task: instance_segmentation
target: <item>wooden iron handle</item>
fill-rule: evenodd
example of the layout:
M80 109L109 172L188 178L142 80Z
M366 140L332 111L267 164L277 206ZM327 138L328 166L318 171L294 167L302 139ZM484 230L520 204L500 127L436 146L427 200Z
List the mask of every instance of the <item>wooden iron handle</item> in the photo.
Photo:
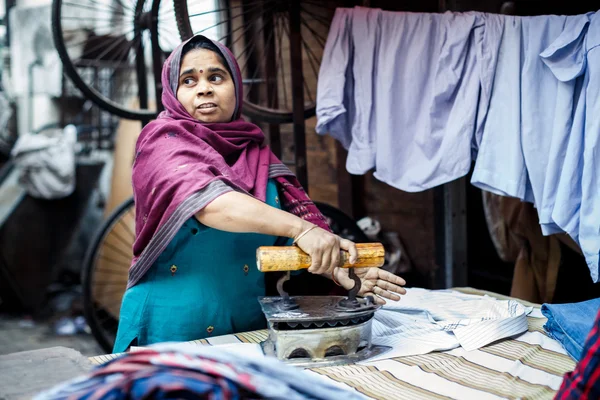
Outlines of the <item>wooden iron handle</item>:
M264 246L257 249L257 266L260 272L286 271L290 271L310 268L311 262L311 257L296 246ZM358 254L357 261L353 264L349 263L350 254L346 251L341 251L340 267L345 268L356 268L381 267L384 263L385 251L382 243L358 243L356 246Z

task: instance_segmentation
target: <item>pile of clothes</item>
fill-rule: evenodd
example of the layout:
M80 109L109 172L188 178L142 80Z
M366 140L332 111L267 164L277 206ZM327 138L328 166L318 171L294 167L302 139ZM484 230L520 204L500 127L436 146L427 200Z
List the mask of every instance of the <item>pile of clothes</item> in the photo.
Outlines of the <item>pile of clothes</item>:
M318 376L286 365L275 359L254 356L230 349L190 344L163 343L125 354L95 369L89 374L72 380L36 396L36 400L63 399L120 399L145 398L164 399L168 398L221 400L222 399L285 399L289 400L312 399L339 399L352 400L365 399L362 395Z

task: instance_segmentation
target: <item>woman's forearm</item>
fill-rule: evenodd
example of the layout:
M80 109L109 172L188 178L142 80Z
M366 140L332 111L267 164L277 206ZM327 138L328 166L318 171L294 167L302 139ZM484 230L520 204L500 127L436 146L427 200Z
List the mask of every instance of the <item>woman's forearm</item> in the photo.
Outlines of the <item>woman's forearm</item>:
M203 224L213 228L225 231L244 233L249 232L294 238L312 225L294 215L270 206L248 195L232 191L218 197L196 214L196 218Z

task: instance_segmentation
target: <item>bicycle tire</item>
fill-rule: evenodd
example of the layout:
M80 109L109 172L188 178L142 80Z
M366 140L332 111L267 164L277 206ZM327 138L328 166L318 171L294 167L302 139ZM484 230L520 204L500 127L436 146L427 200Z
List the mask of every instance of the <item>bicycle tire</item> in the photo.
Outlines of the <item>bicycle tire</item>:
M64 72L75 86L81 91L84 96L92 101L101 108L117 116L127 119L148 121L156 117L158 113L158 108L156 110L146 109L136 109L128 107L120 103L100 92L97 88L90 84L86 83L78 69L69 55L69 50L63 36L63 7L66 2L71 7L81 7L85 8L87 4L79 4L61 0L53 0L52 7L52 33L55 47L63 66ZM109 48L119 45L126 46L126 44L131 42L133 46L139 46L134 43L138 39L137 36L130 42L125 41L124 36L112 42L122 42L110 44ZM137 0L135 4L134 15L137 16L142 14L146 0ZM131 22L136 29L141 29L139 38L143 37L143 30L135 19ZM129 58L129 52L136 51L134 47L130 47L124 54ZM153 0L153 12L159 8L154 6L154 3L160 3L161 0ZM151 71L146 67L144 78ZM64 16L66 20L76 19L74 17ZM92 47L99 53L98 45ZM160 99L154 99L157 107ZM110 53L106 53L104 57L110 57ZM100 3L93 2L91 4L95 5ZM140 86L138 84L138 95ZM153 24L158 24L158 22L153 22ZM143 43L143 38L139 40ZM152 84L155 82L150 82L147 84ZM115 47L117 50L121 47ZM134 72L138 74L139 70ZM138 80L136 77L136 85Z
M328 221L329 224L335 234L356 243L365 243L372 242L358 225L354 219L339 209L329 204L315 201L314 203Z
M118 318L110 325L113 329L108 328L102 324L96 305L97 301L94 297L94 291L95 275L99 272L97 270L100 253L104 248L104 243L122 218L134 209L134 200L133 197L124 202L112 212L97 232L87 250L82 270L82 295L84 316L93 336L102 349L107 353L111 353L113 348L118 324ZM126 286L126 280L123 282L118 282L115 284L121 287ZM130 266L125 262L121 264L127 272ZM125 290L118 296L119 302L118 306L120 310L120 302ZM120 277L124 276L121 272Z

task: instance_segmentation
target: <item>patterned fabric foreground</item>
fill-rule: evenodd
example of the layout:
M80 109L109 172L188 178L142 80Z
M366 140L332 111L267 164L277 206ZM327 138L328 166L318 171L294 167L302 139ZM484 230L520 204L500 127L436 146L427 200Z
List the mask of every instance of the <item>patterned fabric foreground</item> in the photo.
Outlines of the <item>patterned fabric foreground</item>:
M344 384L373 399L508 399L552 399L560 386L564 374L574 369L575 363L566 353L560 344L546 335L543 330L544 318L528 317L528 332L515 338L498 341L480 349L468 352L461 348L443 352L436 352L423 355L400 357L372 362L332 367L310 368L312 372ZM232 343L259 343L267 338L267 330L263 330L200 340L191 342L201 345L214 345ZM101 364L118 356L118 354L91 357L92 363ZM464 289L467 293L478 294L472 289Z

